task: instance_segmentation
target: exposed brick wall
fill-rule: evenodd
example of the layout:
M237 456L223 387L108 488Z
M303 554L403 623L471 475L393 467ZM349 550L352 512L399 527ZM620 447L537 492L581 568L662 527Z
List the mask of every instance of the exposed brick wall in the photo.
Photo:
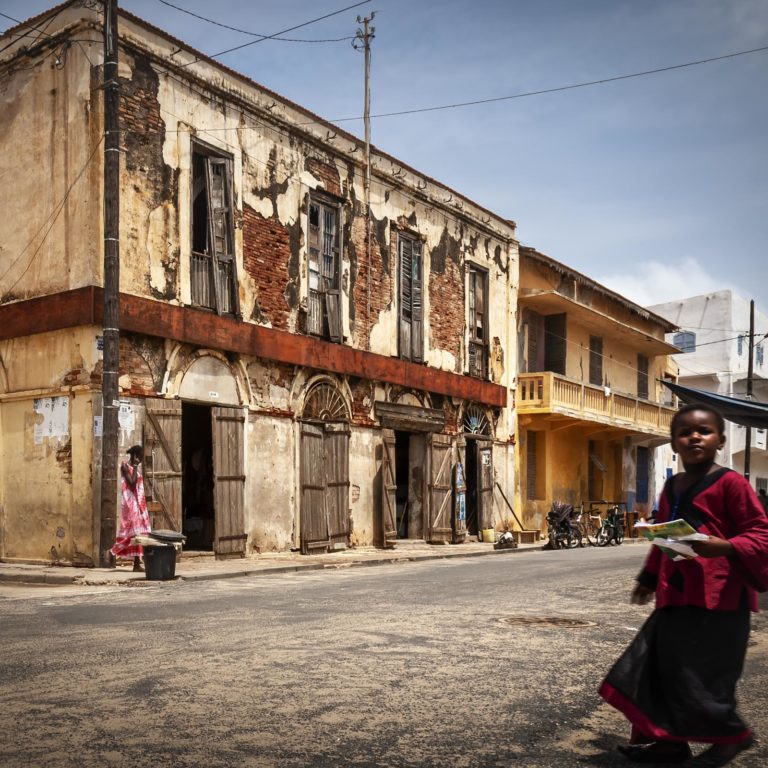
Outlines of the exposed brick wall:
M121 396L155 396L160 386L165 366L165 357L161 340L138 336L121 334L119 349L119 376L128 376L130 380L129 390L121 390Z
M290 330L289 321L291 310L286 299L286 291L291 281L289 273L289 262L291 255L291 240L289 232L275 219L266 219L245 203L243 210L243 260L245 270L256 283L256 306L252 315L253 319L269 321L275 329Z
M357 271L351 298L354 310L355 321L353 331L354 343L361 348L367 349L371 326L376 324L380 312L388 308L391 302L395 283L392 269L393 259L389 257L389 245L379 240L381 228L372 223L371 234L370 261L366 252L366 219L362 212L353 219L350 229L350 247L355 250ZM369 276L370 274L370 314L368 310L369 291Z
M458 242L450 237L446 231L441 239L440 244L432 250L430 257L431 271L427 279L430 302L429 327L429 346L433 349L443 349L451 353L456 359L455 372L461 373L462 350L465 322L465 302L464 277L461 262Z
M340 178L338 170L335 165L325 162L313 157L306 158L305 166L308 171L320 181L324 190L338 197L342 197L342 190Z

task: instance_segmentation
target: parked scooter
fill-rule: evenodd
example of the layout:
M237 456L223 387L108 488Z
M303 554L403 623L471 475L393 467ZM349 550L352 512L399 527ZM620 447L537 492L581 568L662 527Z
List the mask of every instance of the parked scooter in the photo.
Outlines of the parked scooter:
M554 501L547 516L549 549L573 548L583 546L580 522L581 511L574 510L574 505L562 502Z

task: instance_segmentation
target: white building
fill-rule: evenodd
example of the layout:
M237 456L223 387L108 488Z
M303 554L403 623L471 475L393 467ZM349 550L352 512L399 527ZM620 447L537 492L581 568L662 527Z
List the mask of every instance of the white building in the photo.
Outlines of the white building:
M750 301L727 290L715 292L651 306L649 310L668 319L680 328L667 338L683 351L674 357L679 369L679 384L733 397L744 398L747 393L749 358ZM768 346L768 315L754 307L753 400L768 402L768 364L765 359ZM755 488L768 488L768 452L766 448L766 430L751 429L750 480ZM744 472L746 428L726 421L726 445L718 462ZM675 456L668 450L657 455L657 465L661 472L677 471Z

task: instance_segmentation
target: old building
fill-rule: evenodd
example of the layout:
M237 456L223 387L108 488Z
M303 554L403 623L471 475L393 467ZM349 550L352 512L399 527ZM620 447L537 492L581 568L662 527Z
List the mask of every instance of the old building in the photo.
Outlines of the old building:
M546 513L553 499L578 505L589 500L623 501L632 514L645 514L654 500L653 473L654 448L668 441L669 425L673 411L669 394L659 380L676 374L667 357L678 350L665 340L665 333L676 329L669 321L631 302L572 269L531 248L520 247L518 346L519 373L515 395L518 433L518 506L528 527L546 529Z
M518 257L514 225L373 147L369 206L366 199L363 143L355 137L122 10L119 17L121 159L120 252L120 447L143 443L155 526L184 530L190 547L222 556L291 548L312 552L412 538L458 542L508 514L493 493L495 481L512 497L514 446L508 390L517 369L515 327ZM43 33L16 26L0 38L0 147L6 180L0 224L0 423L2 433L0 559L92 563L99 553L103 247L103 160L102 19L97 4L68 2L28 22ZM635 325L625 336L649 356L669 349L653 335L663 326L622 306ZM557 424L531 414L523 456L532 457L531 434L540 429L542 451L557 453ZM628 423L608 419L614 435L657 434L638 416ZM452 491L457 470L466 481L465 507ZM528 311L563 311L529 296ZM579 410L577 433L593 422Z

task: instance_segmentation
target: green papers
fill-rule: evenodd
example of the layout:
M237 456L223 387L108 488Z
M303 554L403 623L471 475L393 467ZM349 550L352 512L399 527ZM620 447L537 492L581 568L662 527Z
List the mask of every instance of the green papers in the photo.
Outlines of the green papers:
M683 519L677 519L665 523L651 524L643 522L637 522L634 527L637 531L674 560L689 559L697 557L696 553L687 542L709 539L708 535L699 533Z

